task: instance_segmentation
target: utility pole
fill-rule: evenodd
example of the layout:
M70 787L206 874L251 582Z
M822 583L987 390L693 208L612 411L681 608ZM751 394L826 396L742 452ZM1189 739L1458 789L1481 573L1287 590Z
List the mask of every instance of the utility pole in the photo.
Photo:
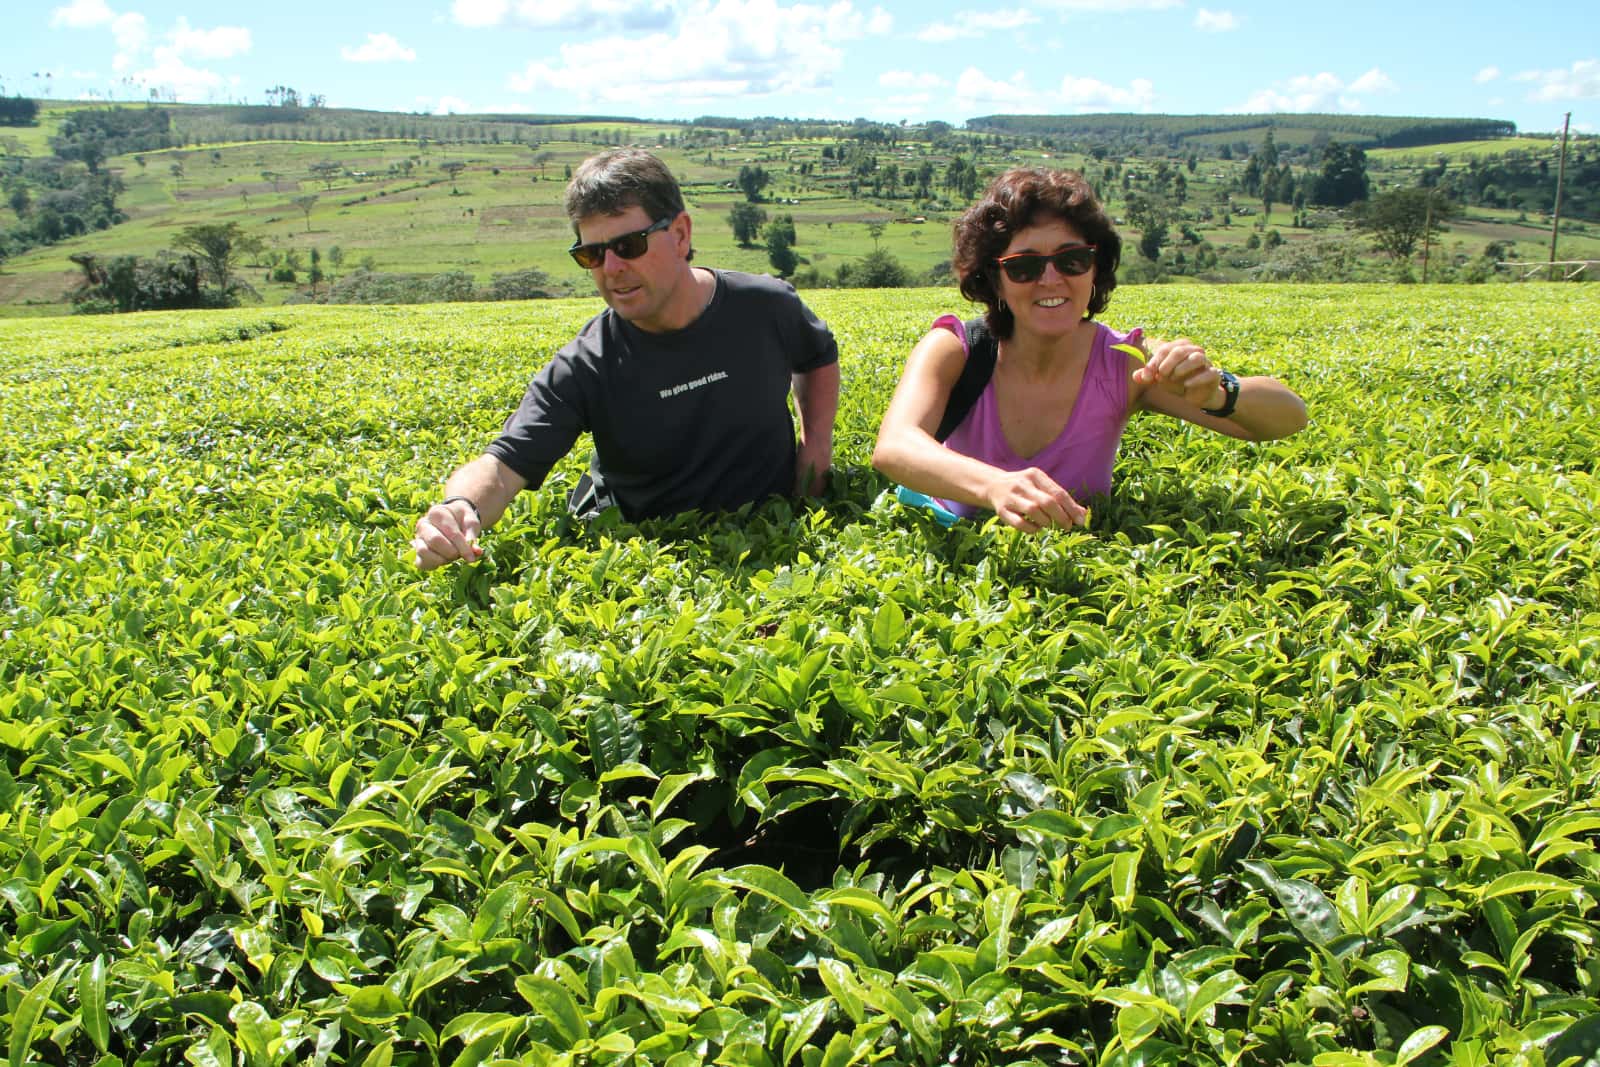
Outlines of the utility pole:
M1565 164L1567 155L1568 133L1570 122L1570 111L1565 116L1560 156L1558 166L1558 175L1555 198L1549 259L1549 280L1554 281L1556 276L1556 269L1555 265L1557 249Z
M1424 244L1422 267L1422 285L1427 283L1430 252L1433 202L1434 189L1428 186L1426 194L1425 209Z

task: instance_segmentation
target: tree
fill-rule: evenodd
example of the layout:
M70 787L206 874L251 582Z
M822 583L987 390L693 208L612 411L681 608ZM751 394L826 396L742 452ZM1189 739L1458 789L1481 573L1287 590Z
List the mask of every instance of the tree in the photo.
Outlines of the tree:
M1263 171L1269 171L1277 167L1280 157L1271 128L1266 131L1259 154L1261 158Z
M874 252L879 250L882 236L886 228L886 224L881 221L874 221L866 225L867 232L874 242Z
M563 296L566 292L565 287L553 281L539 268L526 268L520 271L494 274L488 289L483 295L492 300L518 300L541 299Z
M449 177L452 183L452 194L458 193L455 183L459 175L465 168L465 163L460 161L446 161L440 165L441 169L445 171Z
M72 296L76 311L89 313L200 308L213 306L201 284L201 270L195 256L174 256L164 251L149 259L128 255L104 261L89 253L78 253L67 257L81 268L84 277Z
M331 190L334 183L339 177L341 170L341 165L337 162L330 160L323 160L310 165L309 169L314 179L322 182L327 190Z
M1443 223L1456 214L1457 207L1434 189L1407 188L1387 191L1355 205L1353 211L1356 227L1369 235L1375 248L1388 254L1397 261L1409 260L1421 241L1444 230Z
M784 238L788 244L793 245L799 243L792 215L788 214L782 214L773 218L768 228L769 231L776 230L783 234Z
M794 232L791 220L786 227L783 223L787 216L782 216L766 228L766 245L769 262L775 272L781 277L786 278L792 275L799 263L799 257L793 247Z
M1291 169L1287 164L1283 166L1263 171L1259 185L1259 194L1263 204L1262 228L1266 227L1270 218L1272 206L1276 203L1286 203L1293 199L1293 179Z
M233 277L235 257L242 252L241 245L246 236L237 222L192 225L182 230L173 243L175 248L193 254L200 265L202 275L216 290L220 303L231 303L241 286Z
M850 288L888 288L905 287L910 284L910 274L894 256L879 249L867 255L857 264L844 263L838 269L837 280L838 286Z
M107 146L103 136L93 133L75 139L53 138L52 145L57 156L63 159L77 160L85 165L91 174L98 173L101 164L108 154Z
M1169 206L1163 199L1136 192L1129 195L1127 209L1128 223L1141 231L1139 246L1141 254L1153 261L1159 258L1160 250L1167 240L1172 214Z
M749 202L736 203L729 212L728 220L736 240L741 247L752 247L767 217L764 210Z
M309 217L312 210L318 201L318 196L314 194L307 194L293 199L291 203L304 214L306 222L306 232L310 233Z
M1321 171L1313 181L1309 199L1316 204L1342 207L1367 199L1370 189L1364 150L1357 146L1331 141L1324 147Z
M1253 196L1259 192L1261 183L1261 164L1259 158L1253 154L1248 159L1241 178L1241 189L1245 194Z
M741 166L737 180L738 187L745 193L748 202L755 203L761 201L763 192L771 180L771 175L758 165L752 166Z

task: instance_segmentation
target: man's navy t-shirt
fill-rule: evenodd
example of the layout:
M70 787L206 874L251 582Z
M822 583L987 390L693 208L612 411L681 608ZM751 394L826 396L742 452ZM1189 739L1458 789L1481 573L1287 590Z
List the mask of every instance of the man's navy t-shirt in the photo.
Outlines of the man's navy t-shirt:
M685 329L666 333L643 332L609 309L596 316L536 375L501 435L487 450L534 486L540 485L553 465L568 453L581 433L591 433L595 448L592 474L630 520L694 510L726 510L791 490L795 473L795 434L788 404L791 373L804 373L837 361L837 346L827 326L808 309L790 284L767 276L717 270L714 296L700 316Z

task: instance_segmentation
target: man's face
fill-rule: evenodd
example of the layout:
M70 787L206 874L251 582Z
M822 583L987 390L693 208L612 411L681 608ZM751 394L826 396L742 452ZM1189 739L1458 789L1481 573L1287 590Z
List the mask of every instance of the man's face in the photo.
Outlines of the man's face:
M676 297L680 302L686 285L692 288L693 280L686 258L689 245L689 220L681 213L666 229L650 235L645 253L627 260L608 248L601 264L589 270L598 292L615 312L643 331L660 332L673 327L668 322ZM579 243L601 243L648 228L654 221L641 206L631 206L618 215L588 215L577 221Z

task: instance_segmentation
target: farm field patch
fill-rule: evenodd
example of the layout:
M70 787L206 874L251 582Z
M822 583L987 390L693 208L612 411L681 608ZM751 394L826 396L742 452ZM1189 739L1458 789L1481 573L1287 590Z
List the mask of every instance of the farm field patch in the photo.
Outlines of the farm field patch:
M1312 425L1291 440L1250 447L1152 416L1135 419L1092 529L1035 538L971 522L949 531L891 502L866 462L904 355L938 312L962 309L952 290L807 293L839 338L845 382L830 495L712 518L575 524L562 505L587 456L575 453L490 534L483 565L421 575L405 559L410 527L449 471L494 435L531 374L601 305L595 299L395 308L292 307L0 322L0 634L0 1025L12 1062L431 1064L1557 1064L1595 1049L1600 737L1600 417L1595 367L1600 305L1594 286L1141 286L1116 291L1107 321L1201 340L1229 370L1279 375L1307 399Z

